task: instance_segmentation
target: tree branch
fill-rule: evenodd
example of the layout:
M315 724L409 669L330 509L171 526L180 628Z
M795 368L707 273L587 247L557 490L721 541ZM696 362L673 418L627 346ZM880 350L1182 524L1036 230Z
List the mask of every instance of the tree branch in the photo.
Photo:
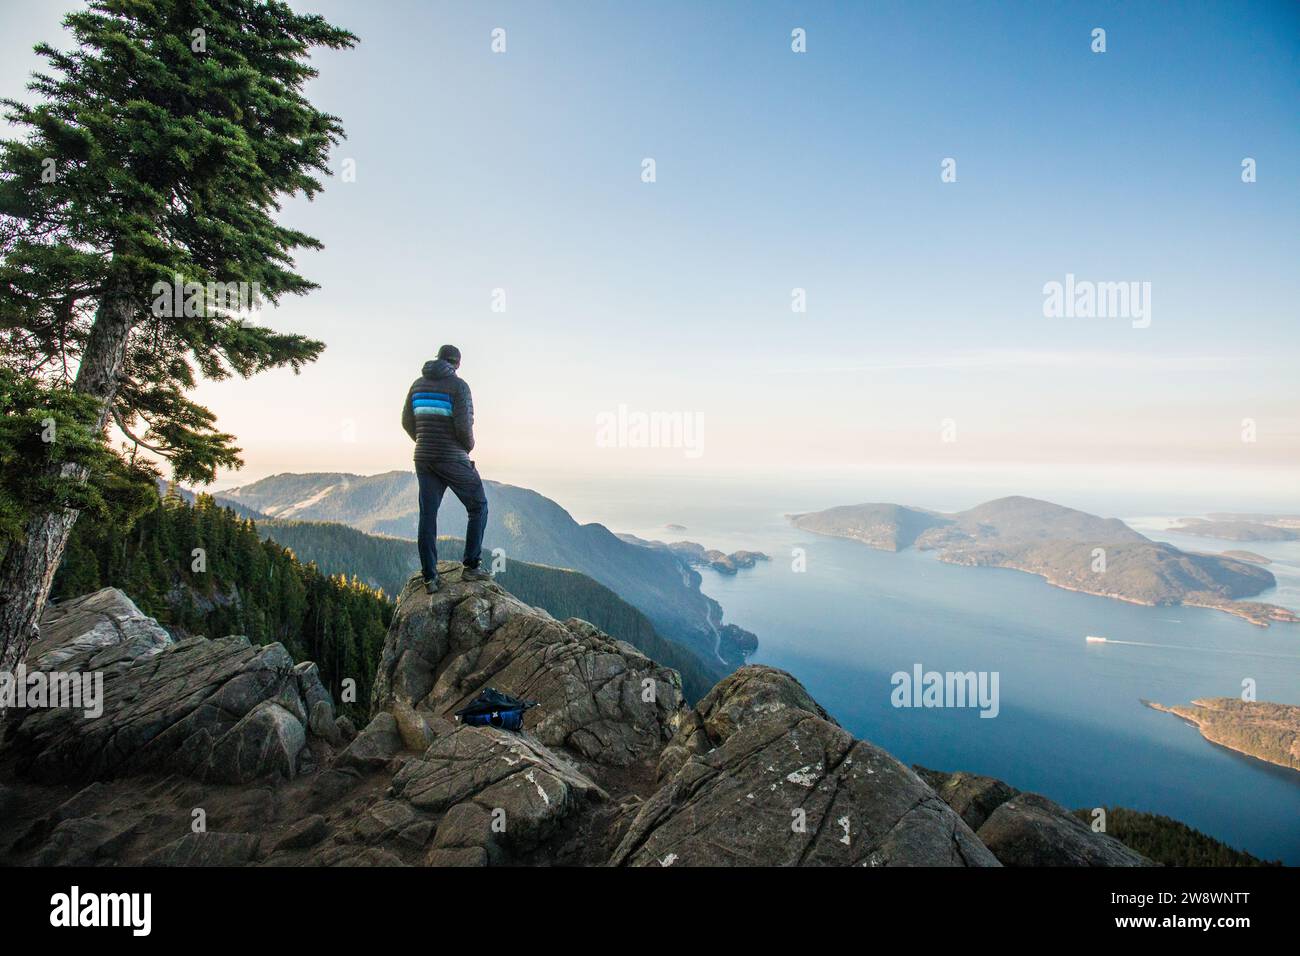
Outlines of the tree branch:
M142 440L132 433L125 423L118 409L115 406L112 410L112 416L116 424L126 437L136 444L165 457L169 457L171 452L162 448L157 447Z

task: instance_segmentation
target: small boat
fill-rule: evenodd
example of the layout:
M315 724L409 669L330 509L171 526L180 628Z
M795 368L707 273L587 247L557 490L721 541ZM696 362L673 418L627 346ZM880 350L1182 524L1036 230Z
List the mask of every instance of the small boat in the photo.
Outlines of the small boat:
M1086 643L1107 643L1107 638L1103 636L1097 636L1090 635L1086 636Z

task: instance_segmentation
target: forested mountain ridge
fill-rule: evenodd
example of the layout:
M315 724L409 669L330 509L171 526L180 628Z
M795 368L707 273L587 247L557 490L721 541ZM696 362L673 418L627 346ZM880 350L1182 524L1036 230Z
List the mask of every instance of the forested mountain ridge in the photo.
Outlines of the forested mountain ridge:
M700 590L701 574L675 554L627 542L599 523L579 524L560 504L534 491L493 481L484 481L490 506L484 541L486 550L500 548L508 559L578 571L603 584L647 616L662 637L688 646L702 659L715 659L720 651L728 666L738 666L757 641L752 634L724 630L722 608ZM219 494L219 498L277 519L338 522L368 533L415 539L418 523L417 483L413 471L396 471L369 476L344 473L280 474ZM458 500L446 494L438 515L439 529L458 531L465 527L465 513Z
M202 635L212 638L243 634L255 645L281 642L296 661L315 660L325 683L346 714L362 721L368 717L368 702L378 654L393 612L392 602L381 591L352 576L325 573L314 564L300 562L288 547L261 538L254 523L217 504L211 497L200 494L192 505L176 497L145 512L128 528L84 514L74 528L51 593L56 600L65 600L112 585L132 595L138 607L177 636ZM349 677L356 682L353 693L344 696L342 682Z
M542 608L561 620L571 617L584 619L617 639L626 641L648 656L680 672L687 700L696 701L726 672L721 664L696 654L689 647L662 637L647 616L604 585L577 571L506 559L493 580L528 604ZM327 574L346 573L390 595L396 595L420 566L414 541L373 535L339 523L265 519L256 523L261 534L291 549L301 560L315 564ZM458 555L463 545L459 538L439 538L440 553L450 556Z
M1115 806L1105 808L1107 832L1134 850L1166 866L1198 867L1202 866L1233 867L1282 866L1278 860L1264 860L1228 845L1171 817ZM1083 823L1093 824L1095 811L1091 808L1083 808L1073 812Z
M111 585L133 595L140 609L179 636L245 634L256 645L280 640L297 660L317 660L327 687L338 697L344 675L357 679L358 701L366 701L384 631L391 617L391 602L420 565L413 541L367 534L338 523L246 518L233 512L224 502L171 487L157 507L148 511L128 530L83 515L56 579L54 598L67 598ZM680 672L687 699L696 701L726 670L661 635L648 618L609 589L578 572L508 560L496 580L521 599L562 619L578 616ZM365 719L365 708L348 702L343 708L352 718ZM460 541L442 538L445 553L460 553ZM196 571L194 548L203 548L203 571Z

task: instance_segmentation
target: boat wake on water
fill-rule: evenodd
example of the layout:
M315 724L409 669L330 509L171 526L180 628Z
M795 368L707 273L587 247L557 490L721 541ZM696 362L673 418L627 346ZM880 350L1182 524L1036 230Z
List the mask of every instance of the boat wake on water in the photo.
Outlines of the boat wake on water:
M1174 645L1151 642L1143 642L1119 640L1103 637L1088 635L1085 639L1087 644L1121 645L1176 650L1185 650L1224 654L1245 655L1287 660L1300 660L1300 655L1277 654L1259 651L1227 649L1188 645Z

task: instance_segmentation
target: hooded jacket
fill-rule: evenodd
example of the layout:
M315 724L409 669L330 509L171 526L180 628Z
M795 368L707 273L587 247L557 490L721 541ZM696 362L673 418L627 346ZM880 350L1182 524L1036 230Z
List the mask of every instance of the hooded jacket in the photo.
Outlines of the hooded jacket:
M417 463L467 459L474 446L472 397L468 384L458 377L456 370L448 361L438 359L424 362L421 377L411 385L402 409L402 427L415 442L414 458Z

